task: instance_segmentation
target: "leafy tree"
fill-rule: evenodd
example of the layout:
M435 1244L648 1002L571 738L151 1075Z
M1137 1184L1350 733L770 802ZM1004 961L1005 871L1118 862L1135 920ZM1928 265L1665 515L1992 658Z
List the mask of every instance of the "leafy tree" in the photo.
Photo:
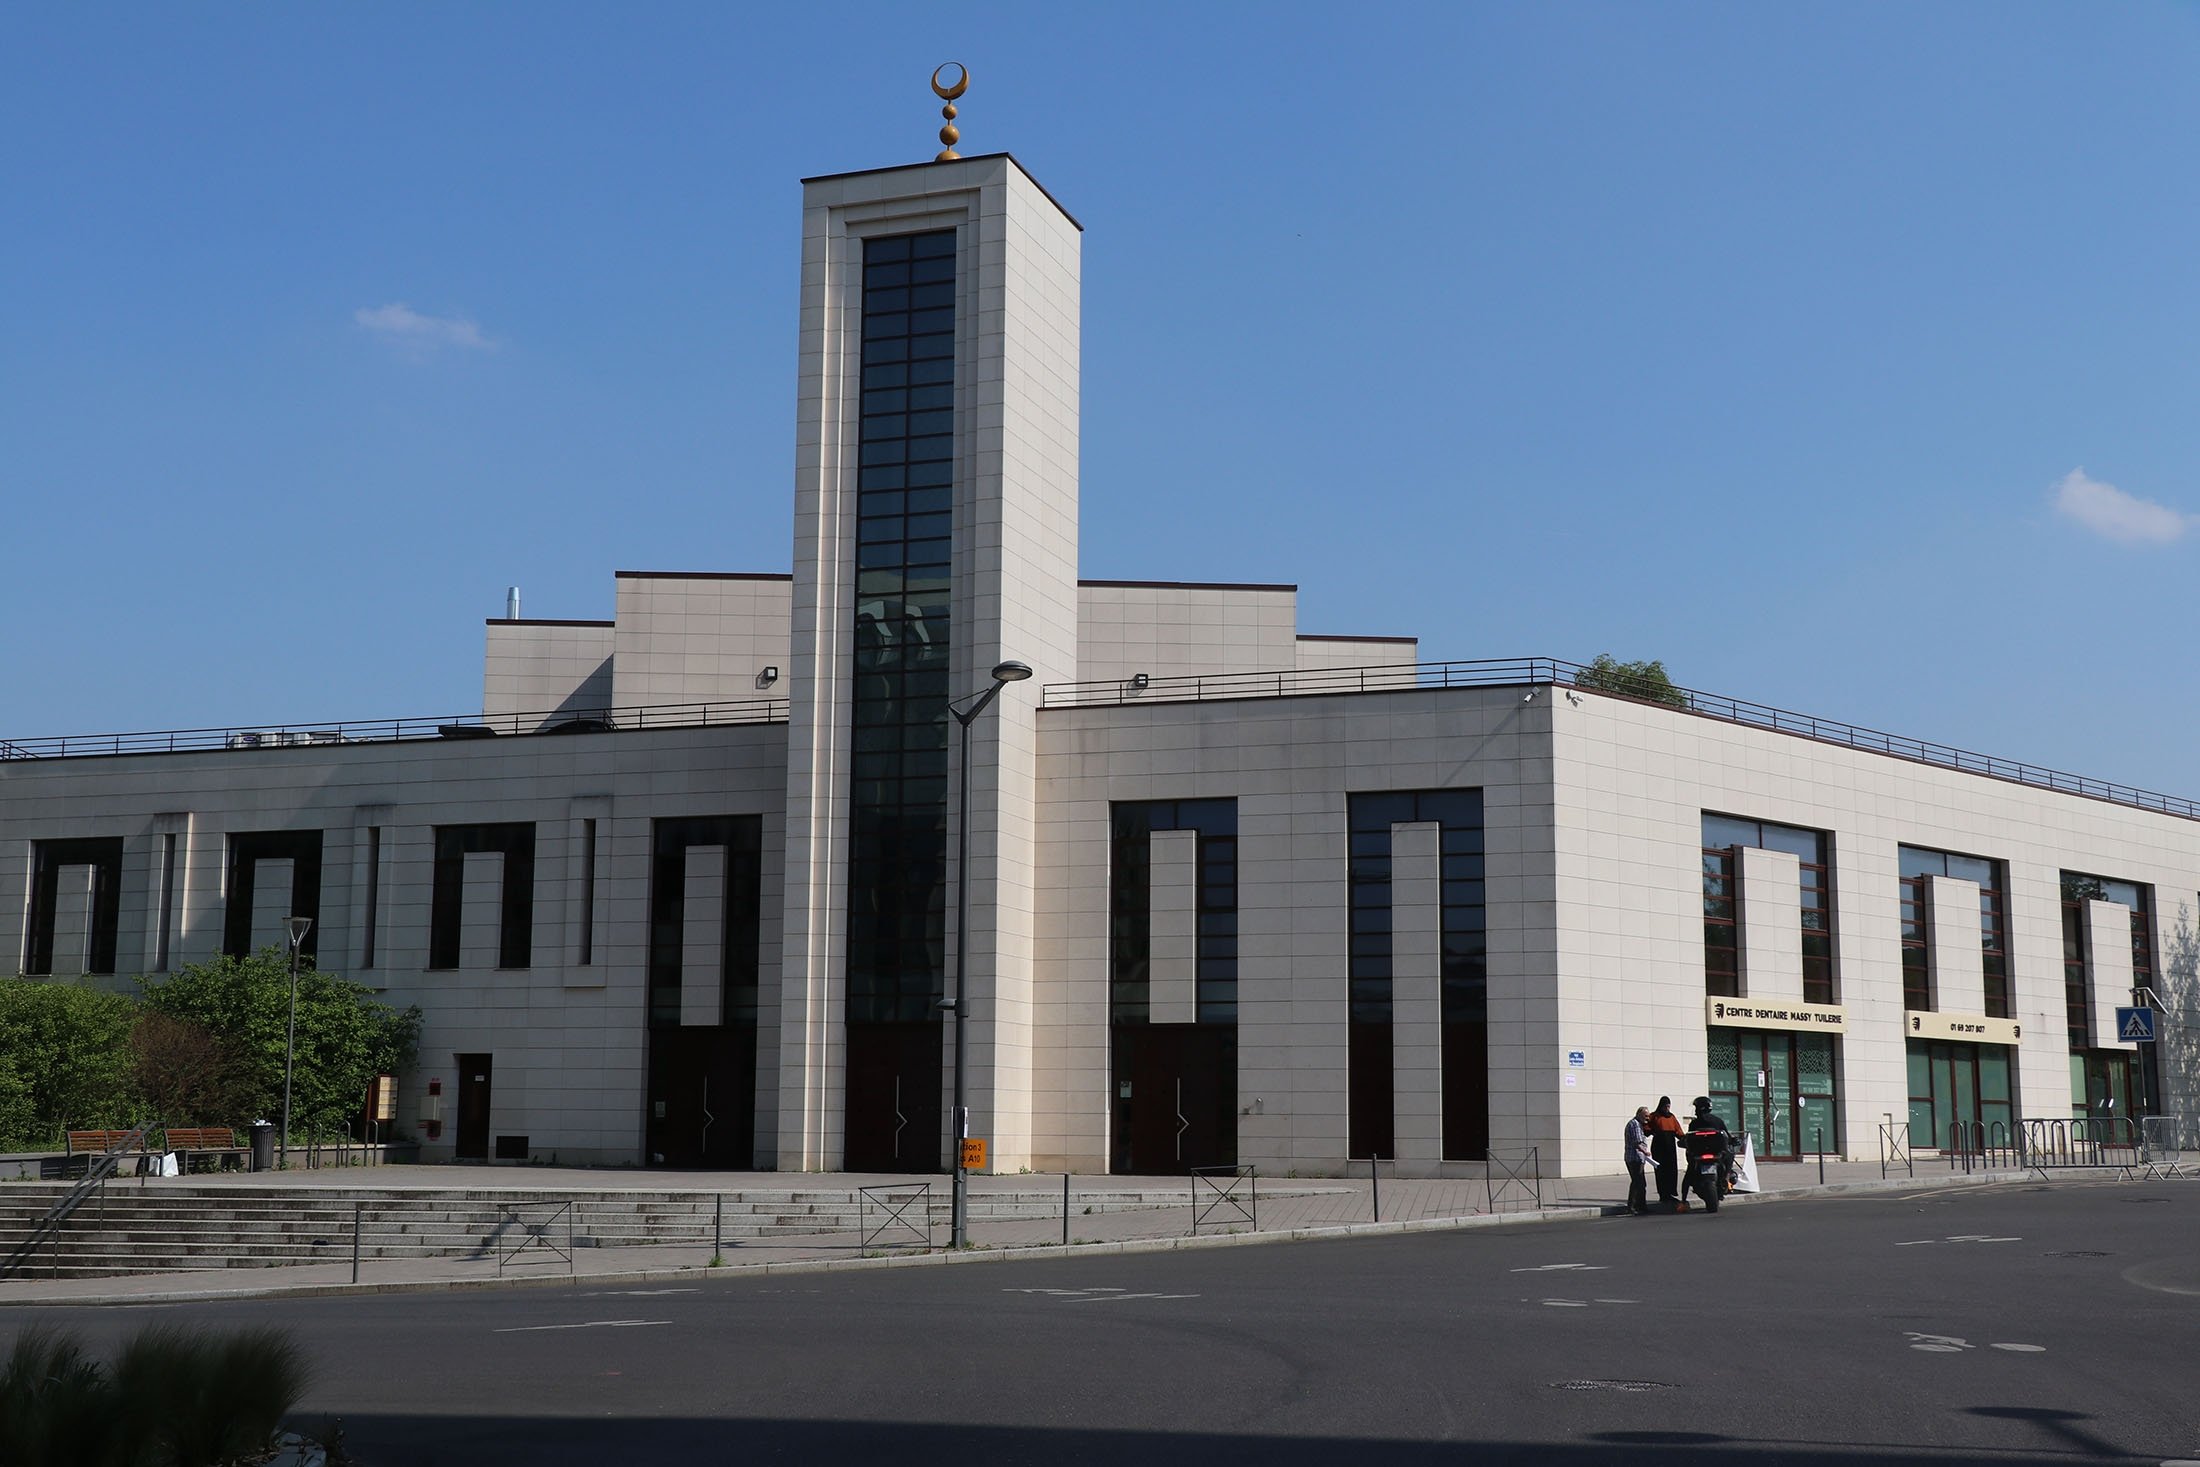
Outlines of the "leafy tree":
M131 1077L135 1093L146 1115L179 1124L231 1122L250 1113L250 1080L238 1046L192 1020L148 1008L139 1013L129 1035Z
M127 1074L127 1041L134 1009L130 999L77 981L20 979L0 982L0 1140L13 1147L58 1147L66 1129L117 1126L133 1120Z
M371 1077L410 1070L416 1057L421 1015L417 1006L400 1011L381 1001L364 985L315 969L308 961L299 974L292 1107L292 1137L343 1135L360 1109ZM231 1115L172 1117L201 1123L240 1122L278 1116L282 1102L286 1029L290 1000L289 960L286 951L270 946L242 958L226 956L187 966L168 978L149 981L142 1001L147 1011L187 1022L215 1037L233 1053L236 1083Z
M1576 671L1573 684L1579 688L1608 692L1683 708L1689 707L1689 696L1672 682L1661 660L1621 662L1608 653L1602 653L1590 664Z

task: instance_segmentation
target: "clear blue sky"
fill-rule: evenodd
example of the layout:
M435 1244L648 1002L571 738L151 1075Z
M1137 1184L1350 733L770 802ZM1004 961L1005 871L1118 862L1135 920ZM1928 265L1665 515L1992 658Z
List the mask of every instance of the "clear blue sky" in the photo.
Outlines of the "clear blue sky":
M785 570L789 565L799 177L929 157L934 63L968 62L964 152L1013 151L1085 224L1083 572L1087 577L1296 581L1305 632L1420 634L1428 658L1659 656L1684 684L2200 796L2189 604L2200 540L2200 284L2200 10L2182 4L1909 5L866 5L5 7L0 30L0 736L459 712L478 707L482 624L516 582L532 617L608 617L614 569Z

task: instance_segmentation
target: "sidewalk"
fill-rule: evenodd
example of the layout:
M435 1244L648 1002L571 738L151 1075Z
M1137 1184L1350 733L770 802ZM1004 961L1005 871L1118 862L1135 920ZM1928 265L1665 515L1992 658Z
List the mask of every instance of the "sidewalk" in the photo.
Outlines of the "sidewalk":
M553 1253L500 1269L497 1255L364 1260L354 1284L351 1261L268 1268L229 1268L100 1278L18 1279L0 1285L0 1305L145 1304L204 1300L575 1283L680 1286L735 1274L974 1263L1019 1258L1161 1250L1592 1218L1624 1211L1625 1175L1544 1180L1540 1208L1524 1196L1492 1213L1488 1186L1481 1177L1436 1179L1356 1178L1260 1178L1221 1192L1191 1178L1071 1177L1067 1251L1062 1216L971 1221L969 1252L945 1253L945 1224L933 1227L927 1249L916 1228L884 1229L869 1243L853 1231L759 1241L727 1239L713 1269L710 1246L576 1247L568 1259ZM241 1189L327 1185L407 1192L572 1194L612 1191L736 1193L839 1191L931 1181L936 1212L943 1214L949 1179L846 1174L650 1173L615 1169L404 1167L232 1175L223 1180ZM1762 1194L1733 1198L1729 1206L1848 1193L2013 1180L2022 1172L1964 1173L1939 1163L1883 1178L1877 1163L1827 1162L1821 1187L1817 1164L1759 1164ZM972 1176L973 1199L989 1193L1060 1195L1061 1175ZM1102 1209L1079 1200L1127 1194L1177 1192L1184 1201Z

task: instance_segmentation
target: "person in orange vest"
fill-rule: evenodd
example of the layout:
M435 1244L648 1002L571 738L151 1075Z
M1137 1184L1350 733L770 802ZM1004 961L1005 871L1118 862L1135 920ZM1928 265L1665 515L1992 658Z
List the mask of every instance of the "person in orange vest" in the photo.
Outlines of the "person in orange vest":
M1678 1143L1683 1129L1680 1119L1672 1112L1670 1096L1662 1096L1648 1122L1660 1207L1669 1212L1687 1211L1687 1206L1679 1192Z

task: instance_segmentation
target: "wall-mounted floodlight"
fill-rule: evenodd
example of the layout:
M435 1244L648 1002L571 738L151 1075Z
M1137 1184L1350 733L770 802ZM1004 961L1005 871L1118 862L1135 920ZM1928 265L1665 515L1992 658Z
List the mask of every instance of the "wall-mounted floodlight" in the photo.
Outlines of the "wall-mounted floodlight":
M759 689L771 687L779 679L780 671L776 665L767 665L758 674L754 683Z
M1147 673L1141 672L1132 676L1129 681L1129 686L1134 690L1144 690L1149 686L1151 679Z

